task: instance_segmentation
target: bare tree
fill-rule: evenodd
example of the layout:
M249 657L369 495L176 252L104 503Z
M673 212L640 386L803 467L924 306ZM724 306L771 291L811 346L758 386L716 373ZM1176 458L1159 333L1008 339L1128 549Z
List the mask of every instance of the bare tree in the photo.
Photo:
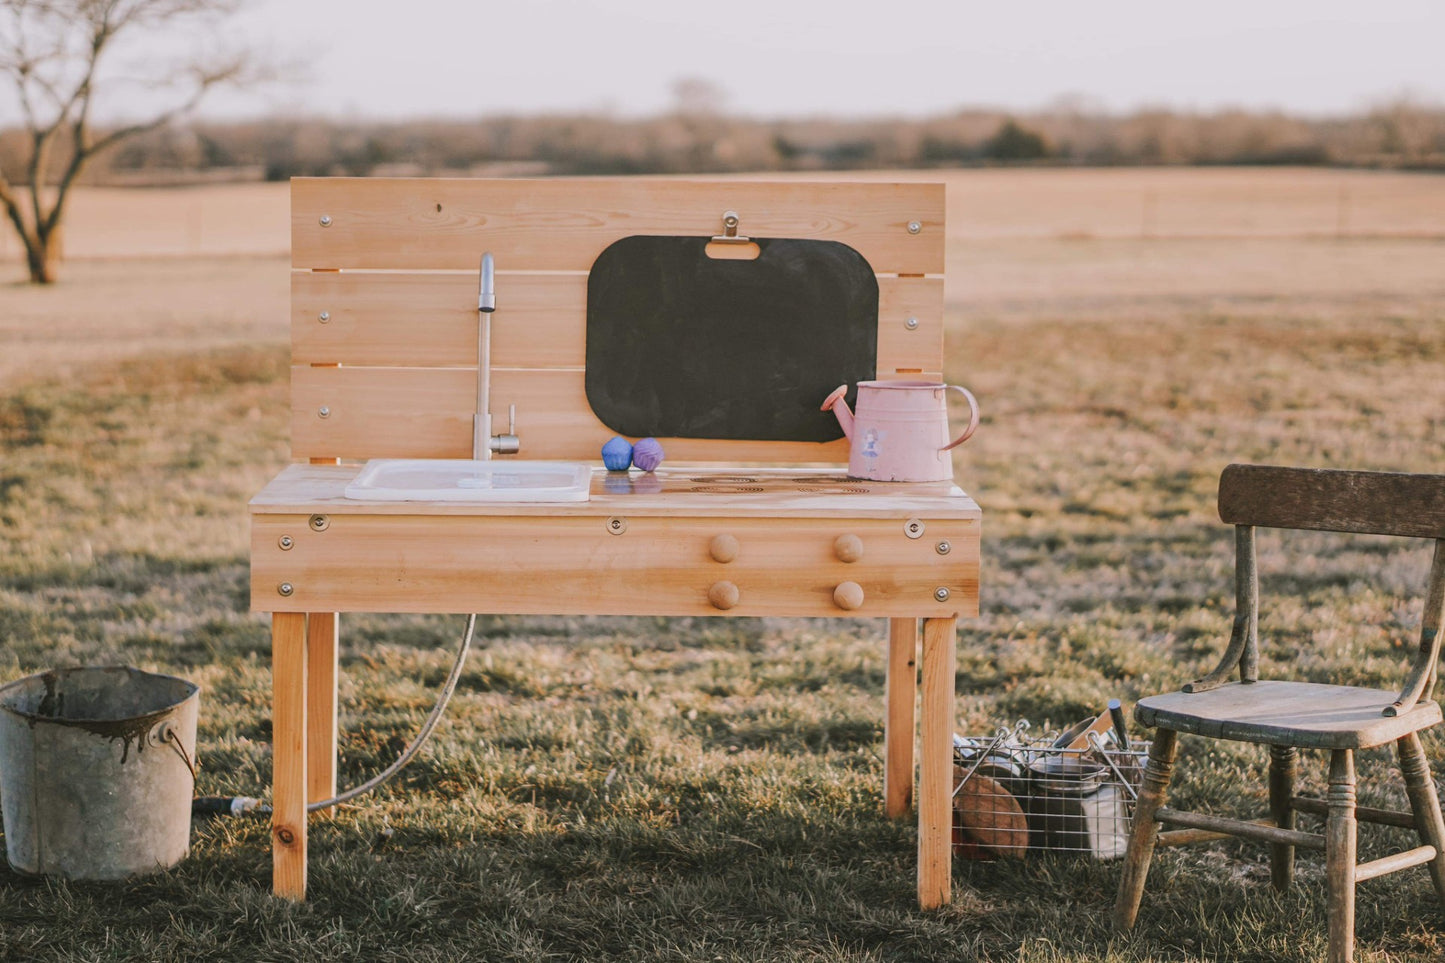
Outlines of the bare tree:
M186 34L185 28L217 23L237 11L240 0L0 0L0 72L8 81L28 142L20 173L0 170L0 203L25 248L30 281L41 284L54 282L58 233L75 180L95 156L123 140L157 128L192 109L212 88L241 81L248 64L245 54L189 51L169 57L156 53ZM143 85L151 109L144 115L97 132L92 117L98 91L122 91L129 84ZM126 45L150 41L144 56L126 60Z

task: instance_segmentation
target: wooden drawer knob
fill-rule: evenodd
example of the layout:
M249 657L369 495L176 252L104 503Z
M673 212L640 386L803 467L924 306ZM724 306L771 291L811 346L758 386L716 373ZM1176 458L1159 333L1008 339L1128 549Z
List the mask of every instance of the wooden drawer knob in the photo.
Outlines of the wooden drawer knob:
M708 591L708 599L714 607L720 610L728 610L736 606L740 599L739 590L735 584L729 581L723 580L712 584Z
M863 542L859 536L852 534L839 535L834 544L834 551L837 558L842 562L851 563L858 561L863 556Z
M738 539L733 535L724 533L714 536L709 543L709 554L712 559L720 563L729 563L737 557L740 547Z
M844 581L836 587L833 594L835 603L839 608L850 611L859 609L864 601L864 591L858 583L851 581Z

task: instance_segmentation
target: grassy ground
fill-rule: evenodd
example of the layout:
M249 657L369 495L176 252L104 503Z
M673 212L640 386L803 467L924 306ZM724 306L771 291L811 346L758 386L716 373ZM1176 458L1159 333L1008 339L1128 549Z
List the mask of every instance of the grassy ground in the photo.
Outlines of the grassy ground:
M425 753L388 788L313 822L310 897L297 907L269 897L269 831L259 819L197 821L191 856L170 874L117 887L30 880L0 868L0 958L18 960L1008 960L1022 963L1318 959L1324 951L1324 886L1318 860L1301 858L1301 885L1286 897L1272 893L1259 849L1228 844L1160 855L1135 935L1115 940L1107 928L1118 864L1051 857L956 865L954 903L938 913L915 909L912 827L881 817L882 623L852 621L487 618L448 718ZM985 730L1020 717L1052 726L1184 681L1212 663L1229 622L1231 537L1211 508L1218 471L1232 460L1438 471L1445 428L1445 297L1439 290L1330 292L1309 296L1049 294L1042 283L1029 299L951 297L950 373L981 395L986 423L958 458L958 477L986 508L983 617L961 634L959 730ZM287 458L285 346L266 344L100 363L59 379L39 373L0 388L0 679L66 663L126 662L183 675L203 685L201 793L259 793L269 781L268 628L247 611L245 501ZM1265 587L1303 596L1266 607L1264 669L1387 685L1397 679L1419 624L1425 546L1308 536L1261 539ZM420 721L449 665L460 619L375 617L344 620L341 781L352 785L389 762ZM1421 870L1361 885L1358 960L1425 961L1445 956L1445 918ZM1178 800L1239 813L1262 802L1264 758L1253 750L1186 743ZM1119 249L1079 241L1071 257L1119 258ZM1406 253L1424 263L1438 259L1438 245L1421 240ZM1400 805L1400 793L1365 789L1361 802ZM1363 774L1388 775L1389 760L1367 759ZM983 262L1001 255L983 246L962 253Z

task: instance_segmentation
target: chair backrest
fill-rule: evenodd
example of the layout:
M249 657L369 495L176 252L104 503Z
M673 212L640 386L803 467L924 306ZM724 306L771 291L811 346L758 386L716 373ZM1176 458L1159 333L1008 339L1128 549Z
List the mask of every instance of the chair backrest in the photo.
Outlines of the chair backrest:
M1243 681L1258 679L1258 586L1254 528L1263 527L1430 538L1436 541L1426 593L1419 646L1398 700L1385 713L1390 715L1407 710L1420 699L1430 697L1435 681L1445 610L1445 475L1335 470L1235 464L1227 467L1221 475L1218 500L1221 519L1236 526L1236 611L1232 639L1219 665L1207 676L1186 686L1186 691L1201 691L1219 685L1236 666Z
M1238 525L1435 538L1445 538L1445 475L1315 469L1238 464L1228 466L1221 475L1218 500L1221 520Z
M742 234L843 242L865 257L878 281L877 377L940 380L943 357L944 191L943 184L618 178L522 180L339 178L292 180L292 454L296 459L470 458L477 383L477 295L479 255L489 249L497 254L497 310L492 322L491 411L504 422L509 405L516 404L524 458L592 460L613 433L591 411L585 389L586 321L589 271L600 253L623 237L638 235L722 235L724 212L738 212ZM671 462L845 464L847 442L663 439Z

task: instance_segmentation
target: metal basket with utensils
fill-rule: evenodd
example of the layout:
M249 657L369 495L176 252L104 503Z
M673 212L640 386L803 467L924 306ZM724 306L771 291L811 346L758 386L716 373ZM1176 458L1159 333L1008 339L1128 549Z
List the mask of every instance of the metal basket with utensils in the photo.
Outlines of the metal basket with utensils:
M1028 738L1026 720L986 737L954 736L954 842L957 855L982 859L1023 855L1030 850L1072 852L1103 859L1123 856L1127 845L1130 818L1147 749L1147 744L1120 745L1120 734L1092 726L1092 720L1052 738Z

